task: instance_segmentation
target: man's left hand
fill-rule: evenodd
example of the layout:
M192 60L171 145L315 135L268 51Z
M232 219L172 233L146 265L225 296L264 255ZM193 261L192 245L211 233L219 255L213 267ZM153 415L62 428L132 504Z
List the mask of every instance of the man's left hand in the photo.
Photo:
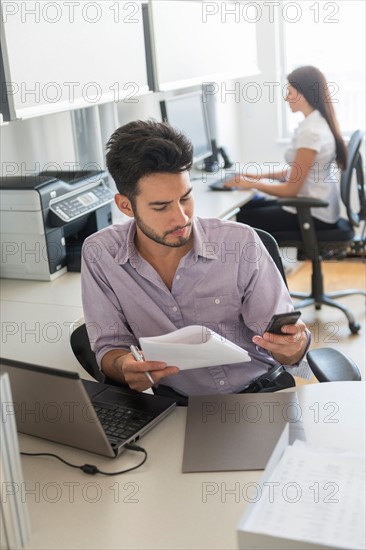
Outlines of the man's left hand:
M305 325L300 319L295 325L286 325L282 327L282 334L278 335L266 332L261 336L257 335L253 337L253 342L257 345L271 352L275 360L284 365L292 365L298 363L302 358L306 350L308 343L308 333Z

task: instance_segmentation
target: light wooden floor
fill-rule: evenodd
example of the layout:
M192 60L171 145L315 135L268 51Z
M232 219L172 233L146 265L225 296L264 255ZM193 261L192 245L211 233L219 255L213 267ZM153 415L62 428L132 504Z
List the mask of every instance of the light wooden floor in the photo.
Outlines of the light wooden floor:
M355 295L338 299L337 301L351 310L356 319L361 325L361 331L356 335L352 335L349 330L347 319L341 311L335 308L324 306L318 311L312 306L303 309L301 318L307 325L312 334L312 342L311 349L323 347L335 347L353 359L359 368L363 379L365 378L366 364L366 316L365 297L361 295ZM323 272L325 292L354 288L366 290L366 262L349 260L337 262L323 262ZM295 272L287 277L290 291L310 291L311 271L311 266L310 262L304 262Z

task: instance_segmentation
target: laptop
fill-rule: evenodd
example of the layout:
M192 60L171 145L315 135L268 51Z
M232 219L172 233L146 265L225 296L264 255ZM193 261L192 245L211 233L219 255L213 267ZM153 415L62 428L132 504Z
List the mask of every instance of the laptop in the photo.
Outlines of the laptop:
M137 392L126 387L115 386L83 380L79 377L78 373L44 367L7 359L0 359L0 372L9 374L13 403L1 405L4 414L16 414L17 431L112 458L117 456L123 452L126 444L135 442L174 410L176 404L174 399Z

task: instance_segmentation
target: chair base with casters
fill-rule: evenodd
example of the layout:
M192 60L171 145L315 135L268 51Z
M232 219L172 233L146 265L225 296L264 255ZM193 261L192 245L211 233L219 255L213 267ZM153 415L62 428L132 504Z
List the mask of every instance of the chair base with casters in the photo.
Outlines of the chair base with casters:
M300 301L294 302L294 309L301 309L314 305L316 310L320 310L322 305L324 305L336 308L342 311L347 318L350 330L352 334L356 334L360 331L361 326L356 320L352 312L346 307L335 301L340 298L355 295L361 295L366 297L366 292L358 289L351 289L336 291L328 293L324 293L323 278L319 260L313 260L312 265L313 269L311 283L311 293L299 292L290 292L291 297Z

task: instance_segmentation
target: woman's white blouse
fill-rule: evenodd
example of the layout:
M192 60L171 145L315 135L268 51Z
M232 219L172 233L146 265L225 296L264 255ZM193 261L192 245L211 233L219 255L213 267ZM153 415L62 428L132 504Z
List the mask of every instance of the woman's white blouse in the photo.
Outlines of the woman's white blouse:
M312 216L327 223L336 223L340 216L340 197L339 190L340 170L335 162L336 154L336 146L334 137L326 121L317 109L315 110L303 120L295 131L292 140L291 145L285 153L286 162L291 166L295 160L297 148L305 148L315 150L317 154L298 196L318 198L328 202L329 206L321 208L315 208L311 209ZM291 207L282 207L288 211L296 214L296 209Z

